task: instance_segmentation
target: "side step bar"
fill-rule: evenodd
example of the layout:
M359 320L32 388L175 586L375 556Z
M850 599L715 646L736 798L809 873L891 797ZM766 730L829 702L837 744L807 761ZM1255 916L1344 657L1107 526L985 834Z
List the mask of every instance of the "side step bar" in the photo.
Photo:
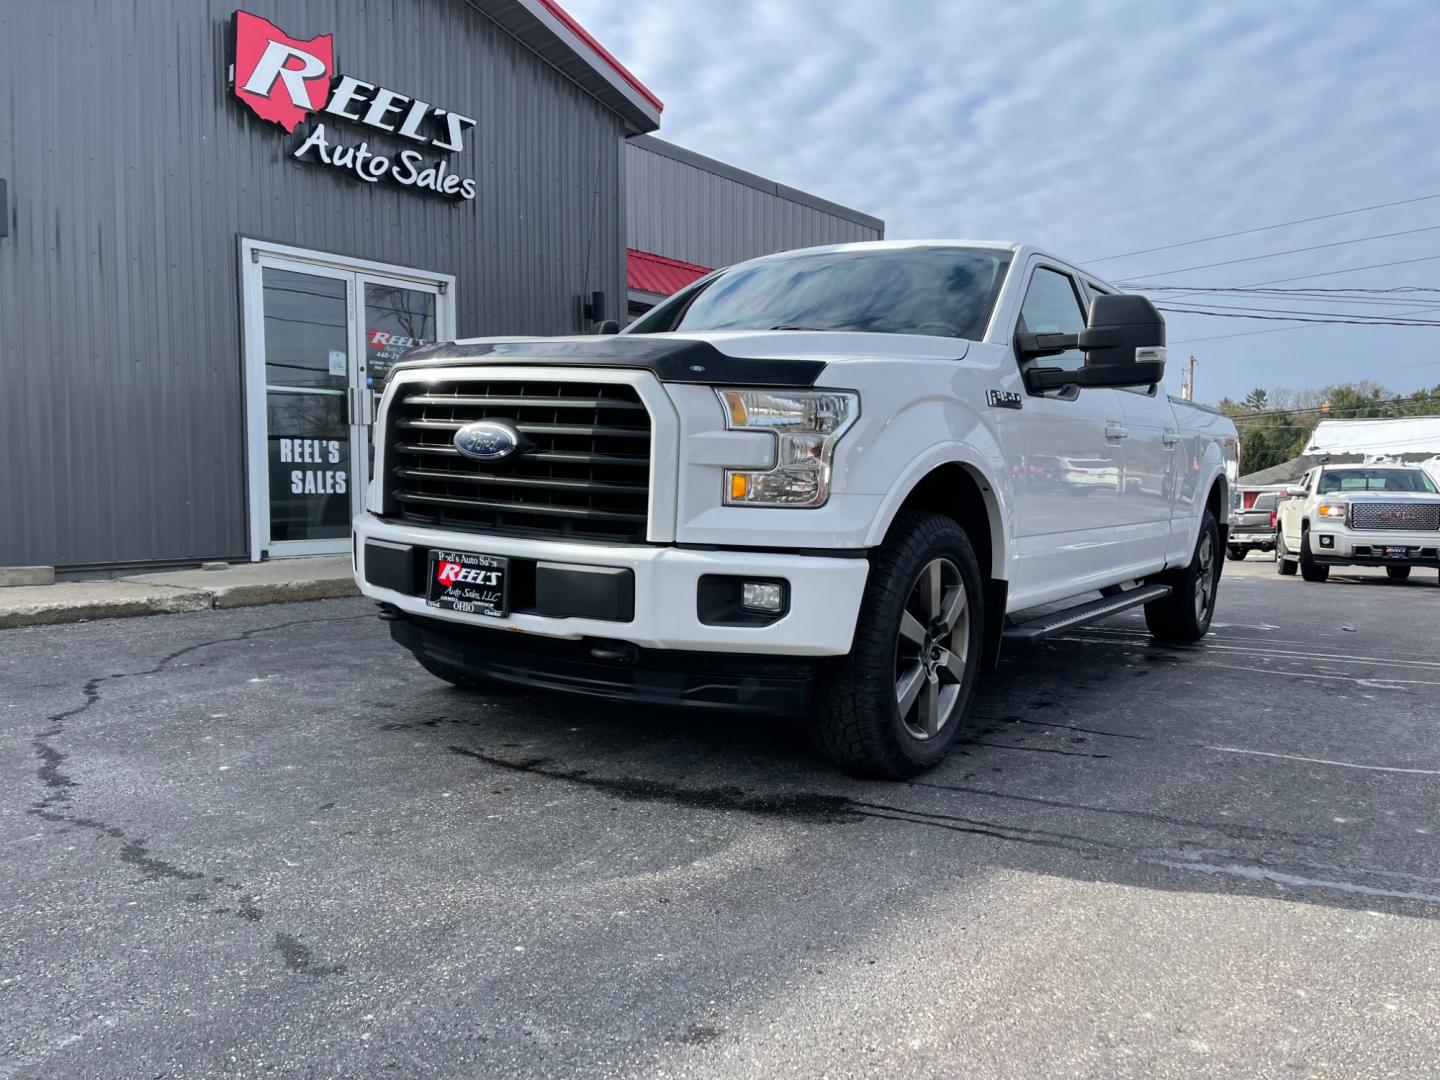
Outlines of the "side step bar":
M1002 633L1005 641L1037 641L1068 629L1096 621L1169 595L1171 586L1155 584L1137 587L1073 607L1049 613L1024 622L1008 624Z

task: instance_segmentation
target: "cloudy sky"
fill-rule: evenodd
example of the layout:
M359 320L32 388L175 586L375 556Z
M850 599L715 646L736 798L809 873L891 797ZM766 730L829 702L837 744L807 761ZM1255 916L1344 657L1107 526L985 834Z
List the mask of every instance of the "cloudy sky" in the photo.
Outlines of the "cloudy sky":
M662 138L884 218L890 238L939 236L1033 241L1086 263L1112 280L1216 287L1246 285L1407 259L1404 265L1283 282L1277 288L1440 286L1440 2L1150 2L842 0L565 0L566 8L666 102ZM1368 376L1401 391L1440 383L1440 327L1326 326L1169 314L1172 390L1185 355L1198 356L1197 397L1243 396L1252 386L1304 388ZM1288 297L1191 296L1189 302L1440 319L1439 292L1306 301ZM1433 199L1108 261L1106 256L1427 195ZM1352 239L1358 241L1267 258L1253 257ZM1409 235L1358 239L1425 228Z

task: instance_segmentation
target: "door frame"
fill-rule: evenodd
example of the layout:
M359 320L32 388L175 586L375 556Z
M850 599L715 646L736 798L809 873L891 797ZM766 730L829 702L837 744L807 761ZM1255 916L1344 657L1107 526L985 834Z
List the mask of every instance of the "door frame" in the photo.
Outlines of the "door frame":
M267 558L342 553L349 548L350 538L270 543L267 386L265 368L262 270L266 264L294 264L288 268L346 280L350 370L346 398L351 430L351 500L356 511L363 507L369 479L368 429L373 420L373 399L363 382L365 359L364 285L374 279L436 293L436 334L440 341L456 338L456 276L270 242L242 236L239 241L242 343L242 372L244 380L248 541L251 562Z

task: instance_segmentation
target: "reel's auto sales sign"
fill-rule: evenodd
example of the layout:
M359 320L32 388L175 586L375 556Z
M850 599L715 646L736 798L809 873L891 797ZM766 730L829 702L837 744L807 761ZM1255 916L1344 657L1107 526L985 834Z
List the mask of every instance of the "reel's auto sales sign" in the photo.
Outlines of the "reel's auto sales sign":
M366 140L352 146L327 131L325 122L316 123L293 153L294 158L348 171L367 183L388 182L471 201L476 195L476 180L456 174L445 159L432 151L454 154L463 151L465 133L476 124L476 120L352 76L336 73L332 35L325 34L306 40L292 38L269 21L244 11L236 11L234 25L235 50L231 76L233 93L257 116L292 133L313 113L357 124L427 147L429 154L417 149L403 149L393 155L372 150Z

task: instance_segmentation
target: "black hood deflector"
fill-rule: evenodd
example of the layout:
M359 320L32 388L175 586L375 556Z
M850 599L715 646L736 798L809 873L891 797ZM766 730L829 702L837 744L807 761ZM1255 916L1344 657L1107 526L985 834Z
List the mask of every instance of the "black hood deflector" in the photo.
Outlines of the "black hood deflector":
M474 343L443 343L410 351L391 371L440 366L497 365L507 364L647 369L664 382L711 385L811 387L826 365L825 361L805 359L768 359L730 356L705 341L632 335L607 335L584 341L529 341Z

